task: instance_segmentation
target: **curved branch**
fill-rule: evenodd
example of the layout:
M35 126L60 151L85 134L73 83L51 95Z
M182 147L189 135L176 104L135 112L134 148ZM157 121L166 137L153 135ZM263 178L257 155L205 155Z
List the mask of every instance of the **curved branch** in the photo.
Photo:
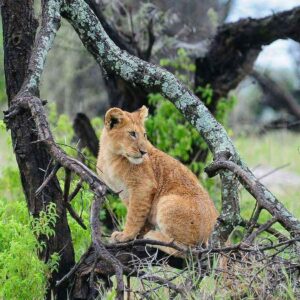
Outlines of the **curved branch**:
M61 18L60 11L62 4L62 0L44 0L43 3L42 17L42 21L41 28L36 39L35 44L29 63L28 70L28 74L24 82L18 95L21 95L22 93L29 92L33 95L38 95L38 89L40 80L44 67L46 57L53 43L56 33L60 26L60 20Z
M63 6L62 11L64 15L69 21L77 32L83 43L95 58L105 69L118 75L127 81L152 91L157 91L170 100L181 112L190 123L196 128L206 141L215 158L222 156L225 152L230 154L231 160L241 167L241 168L249 177L255 180L254 176L251 172L240 159L232 143L225 130L213 117L203 103L184 86L179 82L175 76L164 69L146 62L123 51L116 46L109 38L96 17L83 0L74 0L71 4ZM222 194L223 208L233 204L238 205L236 183L235 177L224 171L221 178L223 183ZM261 191L270 202L276 203L277 199L263 186L260 186ZM274 25L274 19L268 18L261 19L267 28ZM285 17L289 14L284 12L281 16L282 23ZM298 228L299 222L294 226ZM293 13L298 14L298 9ZM247 27L247 22L243 25ZM287 17L290 21L291 16ZM257 40L263 40L262 37ZM239 217L234 219L238 221ZM296 219L289 213L292 218Z
M231 141L222 125L220 125L207 109L206 106L171 73L164 69L153 64L145 62L137 57L133 56L117 47L107 35L98 19L83 0L75 0L68 4L64 4L62 8L62 14L71 24L77 32L83 43L100 65L104 67L106 71L117 75L133 85L137 85L145 89L152 91L159 92L173 103L185 117L199 132L203 137L212 153L216 156L225 151L231 153L233 161L238 161L239 158ZM224 172L222 176L222 199L224 206L228 208L234 203L238 204L238 197L236 180L228 172ZM222 240L226 240L229 235L225 236L237 223L238 218L228 218L229 214L231 215L232 210L226 211L224 208L223 219L229 222L226 230L224 231ZM220 237L219 232L216 236Z

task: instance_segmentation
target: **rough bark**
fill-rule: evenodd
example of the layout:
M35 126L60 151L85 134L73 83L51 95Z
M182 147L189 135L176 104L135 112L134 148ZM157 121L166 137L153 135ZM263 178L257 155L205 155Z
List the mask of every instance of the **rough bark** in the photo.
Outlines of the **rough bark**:
M237 86L240 81L252 70L255 61L263 46L269 44L278 39L285 39L290 38L300 43L300 35L299 31L300 23L300 6L291 10L275 14L264 18L258 19L247 18L234 23L226 24L219 28L217 33L209 47L205 56L196 59L195 87L210 84L214 91L213 101L209 105L210 111L214 113L219 99L226 96L229 91Z
M55 228L56 235L52 237L48 240L43 238L46 243L46 250L40 255L43 260L47 261L52 253L56 252L60 254L60 263L58 272L53 275L50 284L53 289L56 281L56 280L66 274L75 263L73 247L65 209L62 205L62 193L57 178L54 176L46 186L42 193L36 196L36 191L41 185L46 176L45 169L48 174L53 167L52 159L44 144L39 143L35 143L38 139L37 129L34 121L31 117L31 113L27 111L20 115L16 116L10 126L14 150L20 172L21 180L25 195L29 211L33 216L37 217L40 211L44 209L48 203L54 202L56 205L58 217ZM1 8L3 25L6 87L9 108L14 98L19 91L25 78L30 57L35 37L35 32L38 24L34 16L32 0L4 0ZM67 295L66 289L60 289L57 293L58 299L66 299ZM38 95L38 88L34 91Z
M104 80L108 95L108 100L110 107L118 107L128 111L133 111L139 108L144 105L148 105L147 92L145 89L141 89L140 87L129 84L119 76L113 72L109 72L109 70L102 70L104 76ZM103 14L100 2L93 0L88 0L84 1L90 6L95 15L101 23L104 29L108 35L117 46L121 49L126 51L131 54L145 59L149 59L151 54L151 49L145 54L135 45L131 43L122 35L108 22Z

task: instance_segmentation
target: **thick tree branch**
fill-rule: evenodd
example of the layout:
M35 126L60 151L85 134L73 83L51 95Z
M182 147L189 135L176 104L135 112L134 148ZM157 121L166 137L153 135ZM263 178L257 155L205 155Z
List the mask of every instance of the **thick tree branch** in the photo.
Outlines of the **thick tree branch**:
M291 10L278 13L264 18L258 19L247 18L234 23L226 24L219 28L205 56L196 59L196 69L195 85L204 87L209 83L214 91L214 97L209 109L214 112L216 108L216 104L219 98L225 97L230 90L236 87L239 82L252 70L254 63L263 46L269 44L278 39L285 39L290 38L300 43L300 35L299 31L300 23L300 6Z

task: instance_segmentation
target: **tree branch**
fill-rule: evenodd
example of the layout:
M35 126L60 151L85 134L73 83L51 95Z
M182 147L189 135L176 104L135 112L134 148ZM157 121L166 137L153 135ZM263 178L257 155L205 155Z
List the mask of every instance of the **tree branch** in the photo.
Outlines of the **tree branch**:
M219 28L217 33L208 49L206 55L195 60L196 62L195 87L204 86L210 84L214 92L213 101L209 106L211 111L214 112L216 108L216 104L219 98L225 97L230 90L236 87L241 80L252 70L255 61L263 46L269 44L278 39L285 39L290 38L300 43L300 35L299 31L300 23L300 6L291 10L278 13L264 18L258 19L247 18L234 23L228 23Z

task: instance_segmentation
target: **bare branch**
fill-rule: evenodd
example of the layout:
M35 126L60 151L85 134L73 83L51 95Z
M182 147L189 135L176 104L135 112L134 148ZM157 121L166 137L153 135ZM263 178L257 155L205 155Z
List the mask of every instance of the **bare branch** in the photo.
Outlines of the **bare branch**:
M56 174L60 168L61 167L60 164L55 164L49 175L47 177L42 184L36 191L36 193L35 191L36 196L40 194L42 191L48 184L53 178Z
M74 190L70 195L71 196L69 196L67 201L70 202L75 198L82 187L82 180L80 180L76 186Z
M78 113L75 118L73 123L73 127L76 134L79 139L79 148L87 147L94 156L97 157L99 150L99 141L91 124L89 119L86 115L82 113Z
M76 212L72 207L70 203L68 202L64 202L64 205L67 209L73 219L85 230L87 229L87 228L82 219Z
M276 218L272 218L265 223L259 226L256 231L252 232L249 236L244 239L243 243L247 244L245 245L250 245L259 234L265 231L269 228L275 223L277 222L277 220Z

